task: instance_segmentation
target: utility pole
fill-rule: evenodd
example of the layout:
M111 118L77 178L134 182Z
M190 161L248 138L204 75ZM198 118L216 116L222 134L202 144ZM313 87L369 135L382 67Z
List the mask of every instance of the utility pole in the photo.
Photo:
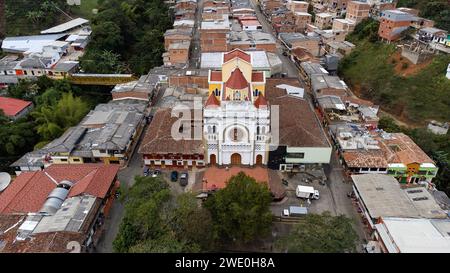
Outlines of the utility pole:
M7 0L0 0L0 38L4 38L6 35L6 22L5 5L5 1Z

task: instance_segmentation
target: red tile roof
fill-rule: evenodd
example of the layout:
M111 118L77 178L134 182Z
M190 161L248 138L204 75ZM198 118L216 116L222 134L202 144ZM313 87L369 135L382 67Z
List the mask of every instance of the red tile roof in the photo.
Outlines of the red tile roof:
M231 74L229 78L225 84L226 87L233 89L243 89L247 87L248 87L248 83L244 76L242 72L239 68L236 68Z
M32 104L32 102L20 100L19 99L4 97L0 97L0 109L3 110L4 114L7 116L13 117L15 116L20 112Z
M208 98L205 104L206 107L211 106L220 106L220 102L219 101L214 94L215 93L211 93L211 94Z
M261 25L259 21L257 20L241 20L241 24L244 26L259 26Z
M204 174L203 181L204 181L203 185L203 189L206 190L222 189L226 187L227 182L229 181L231 177L236 175L241 172L243 172L247 175L253 178L258 182L264 183L268 184L269 178L268 169L260 167L250 168L240 167L234 166L227 169L225 168L211 167L206 170ZM207 181L207 183L204 182Z
M43 171L31 172L25 172L18 176L4 192L0 196L0 213L19 213L38 212L47 198L49 193L57 186L46 174L48 174L57 181L67 180L75 183L69 193L69 197L71 197L83 194L87 194L101 198L105 198L116 176L119 169L119 165L87 164L81 164L77 165L53 165Z
M210 77L210 81L221 82L222 82L222 72L220 71L211 71Z
M262 106L267 106L268 104L268 103L265 97L263 96L265 95L260 94L256 100L254 104L256 108L260 108Z
M185 138L179 139L173 136L172 128L176 122L180 122L184 118L172 117L172 109L168 108L163 109L159 109L155 114L151 123L146 132L139 149L140 154L148 155L159 154L202 154L204 153L204 146L203 141L195 138ZM203 118L202 114L197 120L196 113L192 109L191 116L194 122L194 126L200 125Z
M252 75L252 82L264 82L264 72L253 72Z
M249 63L251 62L251 56L243 51L239 49L235 49L225 54L224 55L224 63L225 63L235 58L239 58Z

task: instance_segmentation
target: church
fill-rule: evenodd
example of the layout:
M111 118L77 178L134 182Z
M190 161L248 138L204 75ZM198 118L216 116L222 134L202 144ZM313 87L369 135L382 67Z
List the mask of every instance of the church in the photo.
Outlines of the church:
M252 56L238 49L222 54L221 70L210 70L208 75L209 93L203 112L204 123L205 157L207 164L216 165L267 165L269 152L270 130L270 110L268 102L265 97L266 78L263 72L253 70L252 61Z

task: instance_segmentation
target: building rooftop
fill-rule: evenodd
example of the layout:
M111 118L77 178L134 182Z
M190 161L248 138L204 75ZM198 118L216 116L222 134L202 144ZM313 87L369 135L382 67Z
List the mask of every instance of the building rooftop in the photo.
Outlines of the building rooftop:
M311 77L311 86L312 90L318 98L321 94L321 90L324 89L331 89L348 90L348 88L344 81L342 80L337 76L332 76L325 74L313 74ZM344 94L346 93L345 91Z
M200 67L203 69L221 70L225 52L207 52L201 54L201 63ZM254 70L259 70L271 68L266 51L246 51L247 54L251 56L251 63Z
M401 189L399 182L392 176L380 174L361 174L357 175L352 175L353 184L364 205L367 209L370 217L377 220L380 217L393 217L416 218L447 218L446 213L441 209L432 196L425 188L420 187Z
M231 28L231 24L228 18L228 15L223 15L223 18L219 20L205 20L201 22L201 29L203 30L222 29L226 29L230 30Z
M380 146L383 150L389 163L402 163L406 165L412 163L417 163L421 164L430 163L434 164L434 162L413 140L408 136L403 133L393 133L391 134L385 134L381 135L377 138L380 142Z
M317 63L308 62L304 62L300 64L300 65L303 71L311 78L312 75L327 75L329 74L327 70L321 65Z
M192 136L197 127L202 125L201 120L197 121L194 121L194 127L192 127L191 135L191 139L176 139L176 136L172 136L172 128L179 118L175 117L171 117L171 113L172 109L160 109L155 114L151 123L146 132L139 149L139 153L144 154L166 154L170 153L175 154L204 154L204 145L202 139L194 139ZM185 122L189 124L189 128L191 128L191 119ZM202 132L201 127L199 132ZM200 114L201 110L199 110Z
M450 253L450 220L421 219L397 218L385 217L382 223L376 225L376 228L389 253Z
M72 182L73 184L68 194L68 197L80 196L87 194L103 199L113 183L119 169L119 165L89 164L83 164L69 165L63 164L61 165L52 165L43 171L27 172L20 174L0 196L0 213L20 213L39 212L42 208L50 193L56 188L58 184L65 180Z
M398 10L385 10L381 12L381 17L392 21L417 21L417 17L409 13Z
M288 94L287 88L279 88L276 86L288 85L294 87L300 87L300 84L297 79L290 78L288 79L267 79L266 86L266 97L272 106L279 105L279 118L280 122L279 127L279 144L291 147L331 147L317 117L310 103L305 99L293 94Z
M261 31L234 31L230 32L229 39L228 38L229 44L272 44L276 43L276 42L272 35L269 34Z
M31 105L32 105L32 102L22 100L13 98L5 97L0 97L0 111L3 111L4 114L9 117L14 117L22 111Z
M191 45L190 41L183 41L181 42L171 43L168 49L171 50L178 50L182 49L187 50L190 48L190 43Z
M15 53L39 53L43 51L43 47L50 44L55 41L65 36L64 34L52 34L50 35L43 35L27 36L11 37L7 37L3 40L2 45L2 49L4 52Z
M292 44L296 42L313 40L318 41L321 39L319 37L309 36L305 35L301 33L281 33L280 32L279 37L288 47L292 48Z
M90 21L82 18L77 18L57 26L51 28L46 30L41 31L41 34L51 34L62 33L68 31L86 24Z

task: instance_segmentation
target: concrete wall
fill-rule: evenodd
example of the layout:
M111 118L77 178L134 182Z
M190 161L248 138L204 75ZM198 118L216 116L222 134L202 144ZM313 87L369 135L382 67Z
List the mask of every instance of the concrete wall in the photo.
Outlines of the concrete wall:
M289 164L297 163L310 164L315 164L319 163L326 164L330 163L331 158L332 148L330 147L288 147L287 152L286 163ZM290 159L289 156L290 153L304 153L304 159Z

